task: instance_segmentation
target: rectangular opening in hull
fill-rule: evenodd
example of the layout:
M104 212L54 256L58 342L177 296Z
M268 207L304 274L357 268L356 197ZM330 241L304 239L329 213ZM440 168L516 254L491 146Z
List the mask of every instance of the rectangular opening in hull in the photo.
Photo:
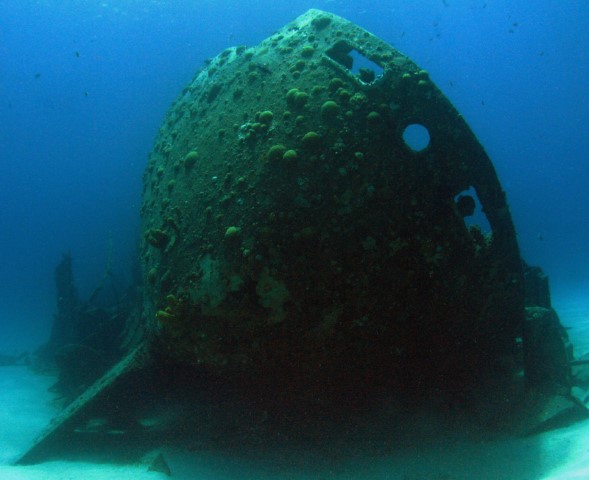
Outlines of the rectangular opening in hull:
M466 228L470 230L471 227L476 227L485 235L492 235L492 229L477 194L476 190L472 185L469 188L461 192L454 197L454 201L459 213L463 216L465 225Z
M360 82L366 84L371 84L381 78L384 72L384 68L377 63L372 61L353 46L344 41L340 41L326 52L327 56L349 71Z

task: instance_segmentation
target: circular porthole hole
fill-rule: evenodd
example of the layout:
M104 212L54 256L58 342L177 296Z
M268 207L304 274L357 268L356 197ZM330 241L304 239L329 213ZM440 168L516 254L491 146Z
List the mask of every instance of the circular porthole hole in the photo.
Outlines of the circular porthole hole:
M408 148L415 152L420 152L424 150L429 146L430 142L430 135L428 129L424 126L418 123L414 123L406 126L403 132L402 137L405 143Z

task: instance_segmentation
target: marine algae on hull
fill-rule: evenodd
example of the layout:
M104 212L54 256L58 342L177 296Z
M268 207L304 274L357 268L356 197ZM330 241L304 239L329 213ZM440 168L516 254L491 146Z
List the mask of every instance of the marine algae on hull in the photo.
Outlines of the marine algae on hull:
M428 383L447 390L469 388L495 370L493 359L513 356L523 317L523 283L518 249L507 205L490 160L460 115L420 68L402 54L364 30L334 15L312 9L254 48L230 48L212 60L194 78L173 105L159 133L146 172L142 219L145 232L166 231L165 218L172 216L180 227L175 245L163 251L147 241L143 249L144 271L161 273L159 281L146 282L146 316L162 350L179 362L215 370L222 377L237 374L262 388L279 389L291 398L309 396L346 386L368 382L415 388ZM462 204L475 191L493 231L485 238L465 225ZM184 300L183 318L172 324L157 321L155 313L165 307L165 299L170 293ZM406 126L421 124L430 136L429 144L417 153L402 138ZM215 261L219 291L209 297L200 294L210 275L199 267L205 257ZM194 150L200 153L188 176L174 173L173 164ZM375 68L353 68L358 54ZM227 225L240 231L227 242ZM173 191L164 187L175 179Z

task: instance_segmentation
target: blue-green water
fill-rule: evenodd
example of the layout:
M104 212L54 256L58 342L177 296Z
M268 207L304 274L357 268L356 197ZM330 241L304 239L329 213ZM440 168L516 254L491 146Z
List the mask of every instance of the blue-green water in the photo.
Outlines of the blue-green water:
M0 353L13 353L36 347L47 339L55 308L53 270L64 251L72 252L80 292L84 297L100 282L110 250L113 256L113 279L122 291L131 281L138 234L141 178L152 143L167 107L206 59L235 44L254 45L309 8L321 8L343 16L389 42L419 64L461 112L493 160L509 201L523 256L529 263L541 266L550 277L556 306L564 311L563 320L582 353L589 350L585 330L589 301L589 199L589 81L589 6L581 0L556 3L544 0L534 2L434 0L409 2L328 0L295 2L258 0L204 1L115 1L0 0ZM283 452L270 452L256 464L213 455L181 460L175 470L193 478L294 478L298 467L303 478L389 478L393 479L540 478L567 458L558 448L543 448L567 440L557 436L516 444L486 445L460 437L448 443L437 425L430 425L437 438L428 449L370 459L360 450L357 458L333 460L333 465L311 452L291 452L296 467L276 472L272 466ZM498 469L486 477L478 470L482 464ZM583 449L570 439L571 451L578 456Z

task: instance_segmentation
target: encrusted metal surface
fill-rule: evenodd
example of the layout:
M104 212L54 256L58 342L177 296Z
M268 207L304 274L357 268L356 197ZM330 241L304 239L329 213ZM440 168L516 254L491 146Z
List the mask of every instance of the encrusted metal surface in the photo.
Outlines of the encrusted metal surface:
M511 218L493 166L469 127L424 71L394 48L357 26L329 13L312 9L254 48L230 48L206 64L173 104L161 128L145 174L143 217L146 314L159 338L159 348L176 360L216 370L222 375L235 373L256 379L281 379L292 388L368 379L415 383L416 376L459 388L471 384L500 358L512 355L523 317L523 292L520 260ZM405 128L413 123L426 128L430 143L419 152L404 136ZM492 232L468 227L464 219L476 209L477 196ZM355 69L363 61L368 67Z

